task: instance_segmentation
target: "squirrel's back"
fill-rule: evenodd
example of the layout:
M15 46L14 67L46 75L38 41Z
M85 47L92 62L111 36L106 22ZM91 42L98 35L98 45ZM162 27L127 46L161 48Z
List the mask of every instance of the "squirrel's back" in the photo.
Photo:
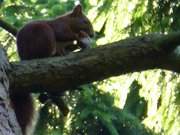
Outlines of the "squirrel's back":
M22 60L26 60L30 59L47 57L53 55L53 52L54 54L56 50L55 43L55 38L54 33L50 26L45 22L38 21L36 22L32 22L26 25L18 32L17 37L17 45L18 53L21 59Z

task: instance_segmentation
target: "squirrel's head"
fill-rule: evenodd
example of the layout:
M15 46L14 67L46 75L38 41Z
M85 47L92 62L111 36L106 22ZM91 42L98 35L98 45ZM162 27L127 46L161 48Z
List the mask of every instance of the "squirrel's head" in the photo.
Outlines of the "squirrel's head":
M83 14L82 7L81 5L76 5L78 6L75 6L73 10L70 14L71 22L71 26L74 32L79 33L80 31L84 31L85 32L91 37L95 36L94 35L94 32L93 27L89 19Z

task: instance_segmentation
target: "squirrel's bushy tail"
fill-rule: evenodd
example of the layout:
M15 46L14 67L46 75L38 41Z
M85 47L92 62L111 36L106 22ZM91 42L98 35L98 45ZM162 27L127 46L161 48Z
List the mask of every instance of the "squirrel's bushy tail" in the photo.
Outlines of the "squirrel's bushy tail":
M10 98L11 98L12 105L15 111L16 116L20 126L22 129L23 135L29 134L27 132L26 134L28 126L31 125L32 125L32 121L34 116L34 106L33 102L32 95L28 93L27 94L23 93L24 94L11 94Z

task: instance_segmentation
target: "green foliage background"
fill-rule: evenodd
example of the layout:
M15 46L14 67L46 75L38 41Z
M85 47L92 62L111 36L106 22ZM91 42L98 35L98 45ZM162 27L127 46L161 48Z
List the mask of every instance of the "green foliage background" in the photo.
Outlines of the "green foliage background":
M180 82L179 75L175 73L163 70L155 69L156 70L147 71L114 77L108 79L100 82L95 82L92 84L85 85L80 87L81 91L67 92L64 94L63 99L71 110L67 117L63 117L61 111L50 100L43 104L37 103L40 109L40 117L35 134L40 135L48 134L49 135L63 134L80 135L134 135L149 134L172 135L180 135ZM154 32L163 33L167 33L173 31L178 31L180 27L180 2L176 0L96 0L82 0L80 1L84 8L85 12L91 20L96 31L96 36L97 44L100 45L119 40L131 36L141 35ZM0 19L2 19L19 29L24 24L29 21L37 19L49 19L62 14L72 9L77 0L0 0ZM14 61L18 60L15 44L15 39L11 34L0 28L0 44L7 50L10 60Z

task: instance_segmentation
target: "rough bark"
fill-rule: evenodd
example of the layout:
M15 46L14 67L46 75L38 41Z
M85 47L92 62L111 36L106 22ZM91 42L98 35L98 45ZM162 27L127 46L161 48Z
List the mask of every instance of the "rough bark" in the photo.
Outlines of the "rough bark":
M172 33L168 35L153 34L139 37L130 38L110 44L99 47L81 52L71 54L65 57L58 57L43 59L11 63L12 69L9 75L11 87L17 90L17 92L22 92L22 90L26 90L26 92L40 92L44 91L53 92L61 92L68 89L72 89L80 85L88 83L95 81L102 80L109 77L129 73L141 71L158 68L171 70L173 71L180 72L180 57L172 52L180 43L180 32Z
M18 124L16 119L15 114L10 104L9 93L9 82L8 78L6 74L7 70L9 70L9 64L5 54L2 48L0 48L0 135L22 135L21 130Z

